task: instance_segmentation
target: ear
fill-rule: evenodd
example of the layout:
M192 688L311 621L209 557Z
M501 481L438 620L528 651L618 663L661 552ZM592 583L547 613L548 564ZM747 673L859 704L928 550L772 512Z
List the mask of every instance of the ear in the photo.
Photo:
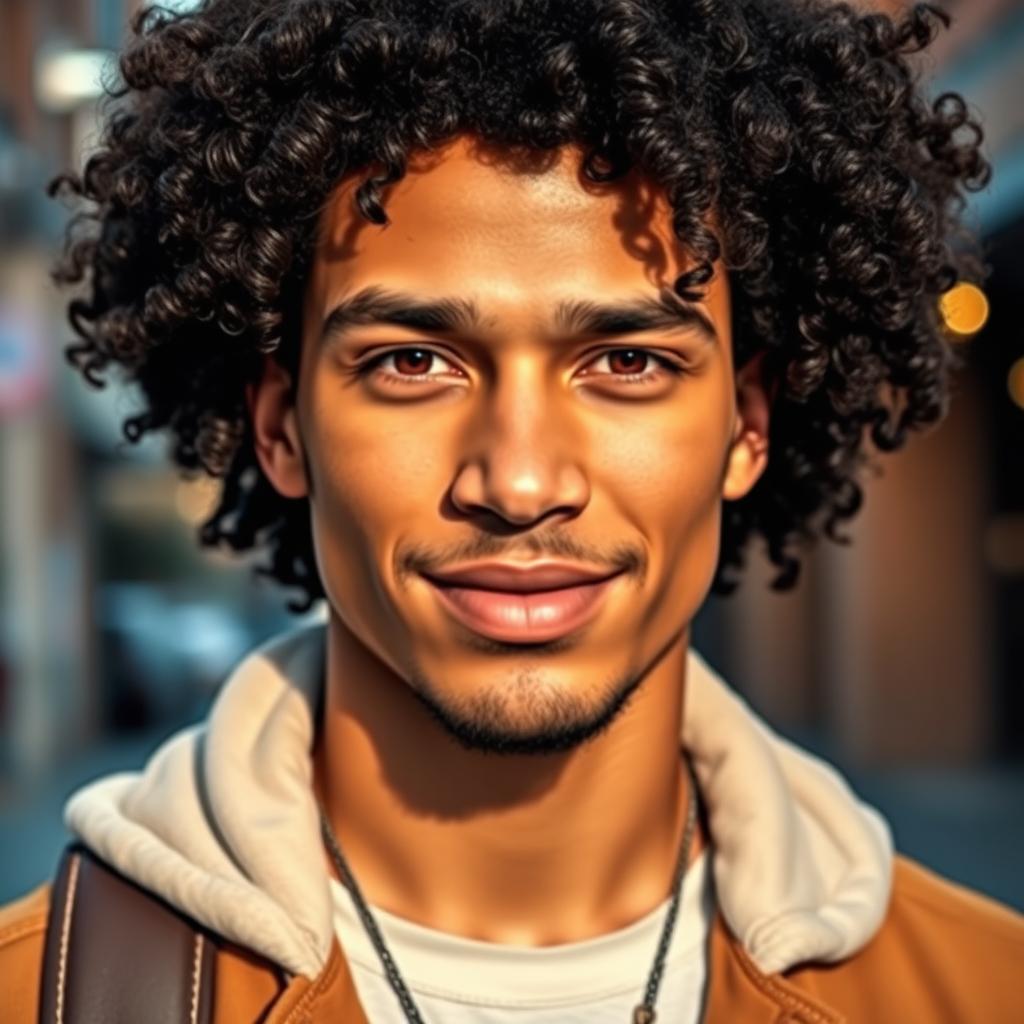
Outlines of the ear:
M264 354L260 380L246 384L246 399L253 428L255 453L263 472L277 491L284 497L295 498L306 496L308 491L301 440L290 374L270 355Z
M735 423L722 488L723 498L727 500L742 498L750 491L767 466L768 458L768 437L771 402L775 392L774 386L769 390L764 381L764 358L767 350L761 350L745 364L736 376L737 403Z

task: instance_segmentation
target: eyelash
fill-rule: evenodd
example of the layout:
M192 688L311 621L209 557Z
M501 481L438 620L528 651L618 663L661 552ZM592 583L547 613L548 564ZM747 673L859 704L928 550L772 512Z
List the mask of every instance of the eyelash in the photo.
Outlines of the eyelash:
M449 361L446 357L428 348L417 346L408 346L403 348L390 350L368 360L355 370L360 377L367 377L376 372L380 380L394 386L416 386L422 381L430 380L438 375L422 374L399 374L392 372L379 372L379 368L383 362L390 358L406 352L418 352ZM599 354L593 362L616 353L628 352L646 355L657 364L657 369L631 374L606 373L599 375L611 377L618 382L637 384L652 382L662 376L666 372L675 376L681 376L685 371L668 360L647 349L636 347L620 347L606 350Z

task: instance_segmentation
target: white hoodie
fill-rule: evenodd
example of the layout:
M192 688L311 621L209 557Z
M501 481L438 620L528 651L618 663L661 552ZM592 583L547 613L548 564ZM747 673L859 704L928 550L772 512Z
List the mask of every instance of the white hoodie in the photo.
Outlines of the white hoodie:
M325 674L325 625L317 622L274 638L245 657L225 682L205 722L179 731L158 748L141 772L117 773L90 783L70 796L63 815L68 828L114 868L219 934L295 973L315 978L325 964L334 935L333 904L311 780L315 709ZM809 960L832 962L847 958L866 944L883 922L890 895L893 851L890 829L878 812L859 801L833 767L779 737L745 705L691 647L688 660L681 742L690 755L707 811L716 899L726 923L765 974Z

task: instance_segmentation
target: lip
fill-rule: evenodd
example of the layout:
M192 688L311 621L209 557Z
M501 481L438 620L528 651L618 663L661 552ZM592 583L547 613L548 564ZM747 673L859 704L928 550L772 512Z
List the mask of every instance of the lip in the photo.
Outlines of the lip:
M603 581L617 575L620 570L599 570L572 563L551 561L527 563L506 562L477 562L442 571L423 574L433 583L443 586L454 586L524 593L573 587Z
M456 620L470 630L494 640L512 643L538 643L557 639L588 624L599 614L608 591L619 573L599 579L564 587L515 591L451 585L426 577L443 608Z

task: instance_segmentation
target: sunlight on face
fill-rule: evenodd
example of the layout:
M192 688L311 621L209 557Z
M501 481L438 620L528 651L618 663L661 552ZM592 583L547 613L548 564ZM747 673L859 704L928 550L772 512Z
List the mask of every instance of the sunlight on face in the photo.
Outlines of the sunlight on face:
M406 682L461 741L494 749L559 749L583 741L609 723L654 660L684 631L709 589L718 557L721 500L753 485L730 461L738 438L727 277L720 268L700 304L674 302L671 285L688 260L671 231L668 205L638 175L598 188L579 176L577 150L564 149L546 166L512 170L495 154L462 138L412 163L407 176L383 197L390 225L365 223L352 206L353 178L342 182L324 211L306 298L297 414L307 470L318 565L333 612L355 637ZM582 627L528 645L486 635L459 622L424 573L483 558L499 561L565 560L607 571L619 570Z

